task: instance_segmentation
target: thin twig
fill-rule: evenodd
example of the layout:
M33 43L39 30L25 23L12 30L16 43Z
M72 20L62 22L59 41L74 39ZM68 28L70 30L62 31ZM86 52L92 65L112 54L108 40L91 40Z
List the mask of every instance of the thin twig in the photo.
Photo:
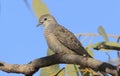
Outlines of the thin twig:
M92 44L92 43L94 39L94 37L92 37L89 42L88 44Z
M58 75L61 71L65 69L65 67L64 67L58 71L54 76L58 76Z
M120 57L120 53L118 49L117 54L119 59ZM117 40L117 44L118 43L120 42L120 35Z
M75 36L102 36L100 34L96 33L78 33L80 34L75 34ZM117 38L119 38L120 36L120 35L107 34L108 37Z
M108 57L108 62L110 63L111 62L111 58L109 54L108 53L107 51L106 54Z
M32 11L32 10L28 2L28 0L23 0L26 6L31 13Z
M87 40L89 36L85 36L81 41L81 43L83 43Z

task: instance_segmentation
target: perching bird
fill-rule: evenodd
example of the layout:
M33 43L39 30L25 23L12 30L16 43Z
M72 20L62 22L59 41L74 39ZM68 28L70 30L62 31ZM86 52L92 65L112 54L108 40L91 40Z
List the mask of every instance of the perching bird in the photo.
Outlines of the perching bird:
M84 56L91 57L81 44L80 41L76 38L74 34L64 27L57 23L57 22L53 16L49 14L44 14L46 15L42 15L39 19L39 23L38 26L40 25L44 25L44 34L47 41L49 47L53 52L58 53L73 54L78 54L82 56Z

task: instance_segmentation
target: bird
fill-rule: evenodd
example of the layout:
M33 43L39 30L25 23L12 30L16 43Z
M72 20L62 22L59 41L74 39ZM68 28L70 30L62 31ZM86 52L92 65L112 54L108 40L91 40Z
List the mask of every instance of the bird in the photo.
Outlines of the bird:
M44 35L47 42L48 46L53 52L57 54L61 53L66 54L75 54L83 56L92 57L86 50L82 45L80 42L73 33L63 26L59 24L55 18L53 18L55 17L49 14L46 14L42 15L39 19L39 24L37 26L43 25L44 27Z

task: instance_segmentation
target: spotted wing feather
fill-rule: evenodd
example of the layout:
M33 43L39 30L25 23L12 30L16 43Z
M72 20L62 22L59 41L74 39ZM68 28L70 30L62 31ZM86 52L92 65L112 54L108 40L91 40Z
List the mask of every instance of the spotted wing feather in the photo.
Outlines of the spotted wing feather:
M56 37L59 41L61 43L66 47L78 54L81 55L85 55L91 57L81 44L79 40L75 37L75 35L64 27L59 25L59 26L54 30L58 32L54 32L54 33Z

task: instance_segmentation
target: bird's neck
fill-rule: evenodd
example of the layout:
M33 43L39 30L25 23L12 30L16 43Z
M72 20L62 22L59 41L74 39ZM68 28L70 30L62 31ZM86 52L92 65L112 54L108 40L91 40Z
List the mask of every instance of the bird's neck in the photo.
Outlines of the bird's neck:
M57 23L51 23L47 25L46 25L44 29L44 32L47 32L47 35L53 32L54 32L54 31L58 25Z

